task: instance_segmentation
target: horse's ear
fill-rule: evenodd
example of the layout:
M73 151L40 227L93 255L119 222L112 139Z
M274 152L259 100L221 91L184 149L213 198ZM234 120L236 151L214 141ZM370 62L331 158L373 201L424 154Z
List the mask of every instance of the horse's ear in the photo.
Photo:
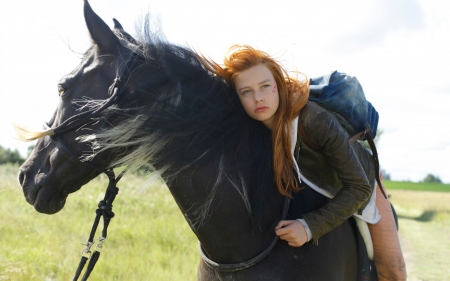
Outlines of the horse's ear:
M84 13L85 21L91 37L94 43L98 45L101 50L108 53L113 53L117 52L117 46L121 46L120 42L113 32L111 30L107 24L93 11L90 5L87 0L84 0Z
M121 24L114 18L113 17L114 27L115 31L121 34L121 36L122 36L128 40L128 42L135 44L137 44L136 40L128 33L124 30Z
M119 21L114 18L113 19L114 25L114 29L124 30L123 29L122 25L119 23Z

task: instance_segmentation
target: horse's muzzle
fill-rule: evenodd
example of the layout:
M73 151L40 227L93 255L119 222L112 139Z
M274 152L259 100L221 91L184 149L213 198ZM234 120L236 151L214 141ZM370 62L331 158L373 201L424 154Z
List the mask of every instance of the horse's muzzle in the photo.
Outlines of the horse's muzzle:
M34 177L22 169L18 173L18 180L23 190L26 201L33 206L39 213L53 214L58 212L64 207L68 194L60 193L57 188L53 188L45 184L45 175L39 174Z

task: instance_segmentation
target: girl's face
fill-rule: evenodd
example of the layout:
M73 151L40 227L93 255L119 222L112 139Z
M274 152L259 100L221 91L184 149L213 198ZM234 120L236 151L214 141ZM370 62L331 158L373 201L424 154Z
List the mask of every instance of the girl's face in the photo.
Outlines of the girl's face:
M272 129L274 116L279 106L279 96L276 82L272 74L266 66L262 64L259 64L248 69L236 75L234 81L238 96L247 114L254 119L262 122L270 129Z

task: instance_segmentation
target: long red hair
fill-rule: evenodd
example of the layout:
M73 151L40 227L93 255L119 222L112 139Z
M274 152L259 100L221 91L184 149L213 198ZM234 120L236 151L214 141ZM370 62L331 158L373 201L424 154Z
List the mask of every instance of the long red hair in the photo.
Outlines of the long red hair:
M274 180L280 193L287 196L289 195L288 190L296 192L300 190L296 177L296 170L294 160L291 154L290 133L292 120L299 115L300 110L307 102L309 95L309 81L305 74L300 74L305 78L301 81L296 78L290 77L285 69L274 59L266 53L247 45L233 45L229 49L225 57L223 67L213 61L205 58L201 58L206 68L214 73L221 76L229 83L234 86L234 82L236 75L254 66L261 64L265 65L271 72L277 84L279 95L279 106L274 117L272 132L273 160Z

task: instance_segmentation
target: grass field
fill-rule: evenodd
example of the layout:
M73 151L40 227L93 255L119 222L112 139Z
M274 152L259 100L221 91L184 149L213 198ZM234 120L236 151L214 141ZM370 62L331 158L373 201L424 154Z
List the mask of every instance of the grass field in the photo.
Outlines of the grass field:
M126 176L119 185L120 191L114 203L114 210L116 217L112 219L101 256L89 280L196 280L196 272L199 259L196 239L164 184L159 183L147 184L144 179L131 174ZM50 216L38 213L25 200L16 179L18 166L0 166L0 236L0 281L44 280L48 281L63 280L71 280L80 259L80 252L89 235L98 201L102 199L107 181L106 177L98 177L69 198L64 209L60 212ZM101 224L96 236L98 238L101 228Z
M116 217L112 220L102 254L90 280L196 280L196 271L199 260L197 249L197 242L167 189L161 182L148 183L144 178L129 174L119 184L120 192L114 204L114 210ZM65 208L57 214L49 216L38 213L24 200L22 191L16 180L17 166L1 165L0 173L0 281L47 280L45 281L71 280L79 261L79 254L89 234L98 201L102 198L107 181L105 177L98 177L69 198ZM400 235L409 273L409 280L421 280L434 281L449 280L450 250L450 192L441 192L442 188L447 191L449 185L433 186L433 191L410 191L420 189L417 184L411 183L406 184L386 181L386 185L392 201L400 217ZM430 190L428 186L421 185L421 189Z
M391 201L395 207L399 218L399 234L406 263L409 281L443 281L450 280L450 193L449 185L407 183L386 181L385 184L391 197ZM427 191L429 190L439 190L437 191Z
M384 182L387 187L391 190L399 190L420 191L424 191L445 192L450 192L450 184L430 183L425 183L403 182L399 182L387 181L385 180Z

